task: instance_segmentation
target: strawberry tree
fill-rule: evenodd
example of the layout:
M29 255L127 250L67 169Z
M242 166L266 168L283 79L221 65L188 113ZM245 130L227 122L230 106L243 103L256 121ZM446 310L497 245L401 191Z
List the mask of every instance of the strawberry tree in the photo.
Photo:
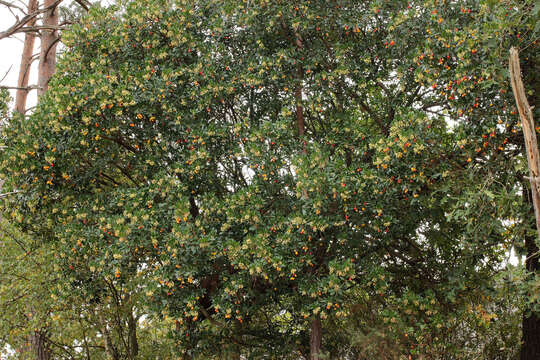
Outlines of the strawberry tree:
M5 200L12 220L24 231L55 246L57 265L66 281L57 292L66 298L75 289L95 302L103 302L106 283L124 290L120 297L137 299L133 307L169 323L183 357L232 355L318 358L322 350L337 355L340 346L320 338L326 326L359 315L355 308L369 307L405 355L428 354L445 348L443 334L456 329L469 303L478 304L489 291L489 280L512 241L506 220L516 214L503 205L520 200L512 168L521 161L507 87L501 88L500 67L491 59L472 17L488 10L476 2L386 1L285 2L251 1L145 1L96 10L63 35L66 45L57 74L32 117L11 123L3 132L8 148L1 157L6 189L19 191ZM487 59L497 72L481 70Z

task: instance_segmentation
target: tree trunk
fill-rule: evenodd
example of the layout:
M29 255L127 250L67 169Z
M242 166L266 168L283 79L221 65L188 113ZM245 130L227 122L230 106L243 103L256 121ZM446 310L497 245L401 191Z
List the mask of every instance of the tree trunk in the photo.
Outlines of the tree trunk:
M536 360L540 359L540 319L539 314L525 309L522 320L522 343L520 355L520 360ZM526 256L527 256L525 264L527 271L531 277L540 270L538 250L539 251L536 241L537 237L536 235L529 235L525 237ZM523 198L530 203L530 214L534 216L534 212L531 191L524 191Z
M129 347L130 359L136 359L139 352L139 349L137 337L137 319L134 317L132 312L129 313L128 324L128 329Z
M41 48L38 75L38 96L42 95L47 89L49 80L55 71L56 63L56 43L58 39L55 31L42 30L41 39ZM46 343L46 339L43 333L37 331L31 336L30 343L32 347L32 351L36 356L36 360L50 360L51 354L49 349ZM56 7L52 7L50 10L44 13L42 21L44 26L54 26L58 25L58 17ZM56 0L43 0L43 7L48 7L53 5ZM31 60L33 46L33 40L32 42L32 49L28 50L30 55L28 60L30 66ZM23 81L26 74L26 81L28 81L28 72L25 68L23 75ZM23 51L24 58L26 48L26 42ZM26 103L26 93L24 96L24 103ZM21 63L21 72L23 66ZM35 0L29 0L30 2Z
M29 90L21 88L27 88L29 79L35 40L35 35L31 33L26 33L24 43L17 86L22 89L18 89L16 93L15 106L15 110L23 115L27 107L26 106L27 97ZM28 14L32 13L36 11L38 6L38 0L28 0ZM34 26L36 21L34 17L26 26Z
M527 312L523 314L522 327L522 344L520 358L522 360L536 360L540 359L540 317L538 313L533 312L527 313ZM531 275L537 273L540 269L539 262L538 247L536 243L536 236L527 236L525 243L527 250L526 268Z
M115 347L111 338L110 332L108 331L107 326L108 325L104 324L102 326L102 336L104 337L105 347L106 353L110 356L112 360L119 360L120 356L116 347Z
M40 96L47 90L49 81L55 71L56 65L56 45L58 40L57 31L55 30L42 30L41 39L41 46L39 66L38 77L38 96ZM58 13L56 7L52 7L49 11L45 12L43 16L43 26L58 26ZM55 2L55 0L44 0L43 7L47 7L52 6Z
M540 319L539 314L532 311L527 311L531 309L525 309L522 320L522 342L520 354L520 360L536 360L540 359ZM536 241L537 237L536 235L527 235L525 238L526 257L525 265L527 271L531 277L540 270L538 250L539 251ZM534 217L534 209L532 195L532 191L524 191L523 194L524 201L528 201L530 205L530 215ZM525 181L522 187L526 190ZM536 229L533 225L531 229Z
M321 345L322 333L320 316L317 314L312 321L311 325L310 340L310 360L319 360L320 358Z
M36 360L51 360L51 355L49 347L47 346L46 339L45 335L38 331L35 331L31 338L31 345L34 350Z
M540 109L540 65L538 61L538 56L525 56L523 71L523 83L521 76L520 63L517 50L511 48L510 63L510 68L512 85L525 136L525 142L529 163L531 191L527 192L524 185L524 196L528 193L528 199L531 207L530 214L535 217L537 234L525 237L525 246L527 251L526 268L530 277L536 276L540 270L537 239L538 241L540 233L540 196L538 191L540 170L538 151L538 146L536 142L536 132L532 108ZM520 360L540 360L540 314L535 312L530 309L526 309L523 315L522 324L522 344L520 356ZM532 93L527 100L524 81L527 89L532 89Z
M110 332L106 321L105 320L105 314L98 309L96 314L101 328L101 335L104 342L105 352L109 355L112 360L120 360L120 355L112 340Z
M304 73L303 66L298 58L297 69L298 83L295 90L296 112L296 118L298 133L303 142L304 141L303 137L305 132L305 127L302 101L303 83ZM302 39L299 33L296 33L296 45L300 53L303 48L303 44Z

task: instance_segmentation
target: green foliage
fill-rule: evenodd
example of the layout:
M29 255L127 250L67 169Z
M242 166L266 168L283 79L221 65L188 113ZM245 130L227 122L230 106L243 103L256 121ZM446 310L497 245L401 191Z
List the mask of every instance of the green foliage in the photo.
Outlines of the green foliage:
M461 332L465 321L473 333L481 333L492 317L484 308L494 273L501 269L505 253L528 226L515 222L527 211L520 194L523 167L522 144L503 65L495 48L506 48L515 40L499 36L514 25L496 22L502 11L474 1L444 2L420 1L317 1L307 2L146 0L109 8L93 8L89 16L63 35L66 49L50 87L33 116L11 122L2 132L8 148L3 152L1 165L7 191L21 191L5 199L5 214L23 232L54 250L50 262L60 278L53 295L68 302L76 291L81 303L125 314L149 314L171 330L178 354L204 358L242 353L249 358L300 356L309 353L309 323L318 315L333 336L324 341L329 356L413 356L437 353L440 359L460 351L456 343L448 344L444 334ZM530 22L517 22L526 28L529 49L537 49ZM347 345L340 345L342 327L355 334ZM110 291L114 288L122 300L114 303ZM496 19L479 26L474 18Z
M11 101L11 99L9 95L9 92L5 89L0 89L0 120L3 122L7 120L9 115L9 105Z

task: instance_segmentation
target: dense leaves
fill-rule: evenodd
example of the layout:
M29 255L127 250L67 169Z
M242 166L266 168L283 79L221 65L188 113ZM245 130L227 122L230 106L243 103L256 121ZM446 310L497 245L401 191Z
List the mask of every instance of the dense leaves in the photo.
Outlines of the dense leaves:
M75 291L88 303L108 308L108 292L114 286L127 313L146 313L170 326L179 354L208 357L240 352L251 358L309 355L309 330L312 319L319 316L332 335L323 341L331 357L386 353L387 358L422 354L440 358L461 350L444 335L461 331L462 320L472 329L489 324L499 309L486 309L495 273L502 269L506 252L529 228L519 221L527 210L520 193L524 163L518 123L498 50L514 43L507 24L498 21L501 10L479 2L325 1L296 2L178 1L129 1L125 6L97 9L62 37L67 46L49 90L31 118L12 120L3 133L8 148L1 154L6 191L20 191L6 199L6 214L25 233L55 249L53 261L61 279L53 296L68 300ZM527 29L519 33L533 55L538 47L529 23L516 22ZM340 326L357 334L341 346ZM485 28L474 21L479 15L486 19Z

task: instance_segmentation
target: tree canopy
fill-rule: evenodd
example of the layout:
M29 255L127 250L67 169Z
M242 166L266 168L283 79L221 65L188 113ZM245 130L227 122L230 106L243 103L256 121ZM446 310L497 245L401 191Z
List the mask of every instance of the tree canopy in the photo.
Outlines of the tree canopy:
M14 116L3 129L2 173L5 181L4 215L21 234L49 249L47 268L56 278L48 298L94 308L95 331L102 331L108 354L114 358L114 342L126 342L117 359L138 357L136 340L130 344L132 324L150 320L169 331L175 343L167 352L187 358L298 358L313 355L314 333L322 333L322 352L333 358L472 358L462 338L474 333L477 340L492 326L520 326L500 320L520 313L521 300L500 301L500 292L529 293L527 302L539 304L531 288L538 284L537 277L509 285L505 262L511 247L521 248L525 237L534 234L523 177L527 172L521 132L507 78L505 58L509 45L517 45L533 68L538 66L538 7L531 2L455 1L324 1L144 0L91 10L88 16L61 35L65 50L59 59L57 72L32 116ZM125 334L106 336L108 311L116 307L126 325ZM512 348L513 357L520 339L494 339ZM478 342L469 351L498 351ZM534 73L526 73L526 80L538 88Z

